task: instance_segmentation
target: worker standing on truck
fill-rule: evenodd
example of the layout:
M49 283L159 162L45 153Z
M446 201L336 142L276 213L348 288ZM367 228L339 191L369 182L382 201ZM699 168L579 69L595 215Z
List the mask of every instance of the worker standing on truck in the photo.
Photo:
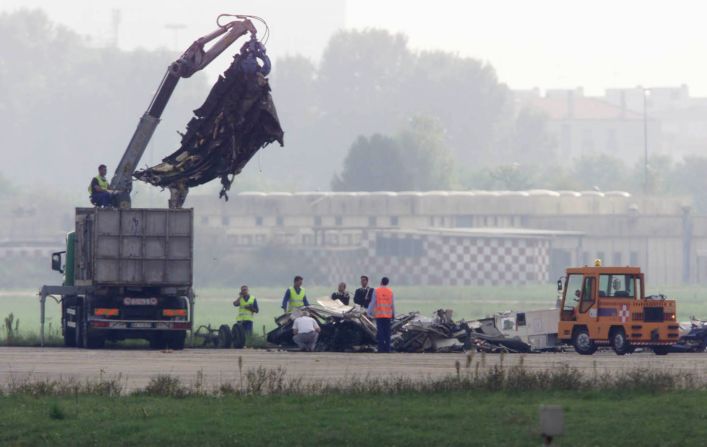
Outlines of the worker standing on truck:
M376 319L377 332L378 352L383 352L387 353L391 351L391 323L394 316L394 297L393 292L389 286L389 278L383 276L379 287L374 290L368 309L368 314Z
M254 315L259 312L259 310L256 298L249 294L249 289L247 285L241 286L239 297L233 302L234 306L239 308L237 319L238 324L241 324L248 335L252 335L253 329Z
M361 287L357 289L354 294L354 303L359 305L365 309L367 309L370 303L372 294L374 289L368 286L369 278L363 274L360 279L361 283Z
M106 207L111 206L112 197L106 177L107 171L106 165L102 164L98 168L98 175L93 178L89 186L90 200L93 205L100 207Z
M307 299L305 289L302 287L303 279L300 275L294 277L293 286L287 289L284 295L281 308L287 313L291 313L295 309L304 306L309 306Z

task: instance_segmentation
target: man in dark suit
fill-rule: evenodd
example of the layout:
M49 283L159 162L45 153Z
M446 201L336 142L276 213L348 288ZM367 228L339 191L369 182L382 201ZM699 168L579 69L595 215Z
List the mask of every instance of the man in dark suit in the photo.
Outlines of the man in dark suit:
M368 286L368 282L369 280L367 276L363 275L360 279L361 279L361 287L356 290L354 296L354 303L359 305L365 309L367 309L370 303L372 295L374 289Z

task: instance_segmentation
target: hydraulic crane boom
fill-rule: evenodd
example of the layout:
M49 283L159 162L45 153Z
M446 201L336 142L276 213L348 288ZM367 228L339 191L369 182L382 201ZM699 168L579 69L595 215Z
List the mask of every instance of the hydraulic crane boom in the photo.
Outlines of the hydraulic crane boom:
M132 189L133 174L160 120L162 114L180 78L188 78L198 71L202 70L240 37L249 32L254 36L257 31L250 20L246 18L242 20L235 20L220 26L216 30L198 39L184 52L180 58L169 66L165 75L147 110L143 115L116 169L109 188L117 193L117 205L121 208L130 208L131 204L130 193ZM203 49L206 44L220 36L224 36L207 50Z

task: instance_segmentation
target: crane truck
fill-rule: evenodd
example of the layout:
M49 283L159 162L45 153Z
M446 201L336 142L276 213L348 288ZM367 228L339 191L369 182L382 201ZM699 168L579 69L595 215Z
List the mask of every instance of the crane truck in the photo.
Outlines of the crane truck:
M45 308L47 297L54 297L61 305L61 326L64 345L98 349L108 340L139 338L147 339L153 348L184 349L187 331L191 331L194 317L194 294L192 289L193 265L193 210L181 208L184 193L175 188L168 209L139 209L130 207L133 176L140 160L180 79L189 77L204 68L246 32L251 34L251 46L245 45L241 53L257 48L262 64L269 67L269 61L256 40L256 29L247 16L238 16L222 25L217 18L218 29L196 40L168 69L121 158L110 183L113 201L112 207L77 208L75 212L75 229L66 236L66 250L52 254L52 269L63 273L63 285L44 285L40 292L40 339L44 345ZM204 46L218 38L208 49ZM174 198L174 194L180 194L179 200Z

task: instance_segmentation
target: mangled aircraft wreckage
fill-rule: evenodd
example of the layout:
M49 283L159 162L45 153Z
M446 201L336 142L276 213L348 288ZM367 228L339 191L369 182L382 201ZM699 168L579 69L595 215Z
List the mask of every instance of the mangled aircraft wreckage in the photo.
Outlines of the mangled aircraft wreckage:
M556 335L556 316L553 329L552 315L558 314L556 309L525 312L507 312L476 321L453 321L453 310L439 309L431 317L423 316L419 311L396 315L391 328L393 350L399 352L458 352L466 350L476 350L486 352L537 352L557 349L553 339ZM329 298L320 298L314 304L301 308L320 323L321 331L316 350L321 351L352 352L374 352L376 348L376 324L359 305L349 306ZM267 342L287 349L295 349L292 328L294 319L301 314L296 310L293 314L285 314L274 319L278 327L267 334Z
M244 44L229 67L214 85L203 105L194 111L194 116L188 124L178 149L155 166L136 171L133 177L147 183L169 189L171 194L170 208L180 208L184 202L189 188L204 184L219 177L222 185L220 196L228 200L227 193L234 179L258 150L275 141L282 145L284 133L280 125L267 78L271 67L264 45L257 40L251 24L251 39ZM199 45L203 48L203 42L196 41Z

